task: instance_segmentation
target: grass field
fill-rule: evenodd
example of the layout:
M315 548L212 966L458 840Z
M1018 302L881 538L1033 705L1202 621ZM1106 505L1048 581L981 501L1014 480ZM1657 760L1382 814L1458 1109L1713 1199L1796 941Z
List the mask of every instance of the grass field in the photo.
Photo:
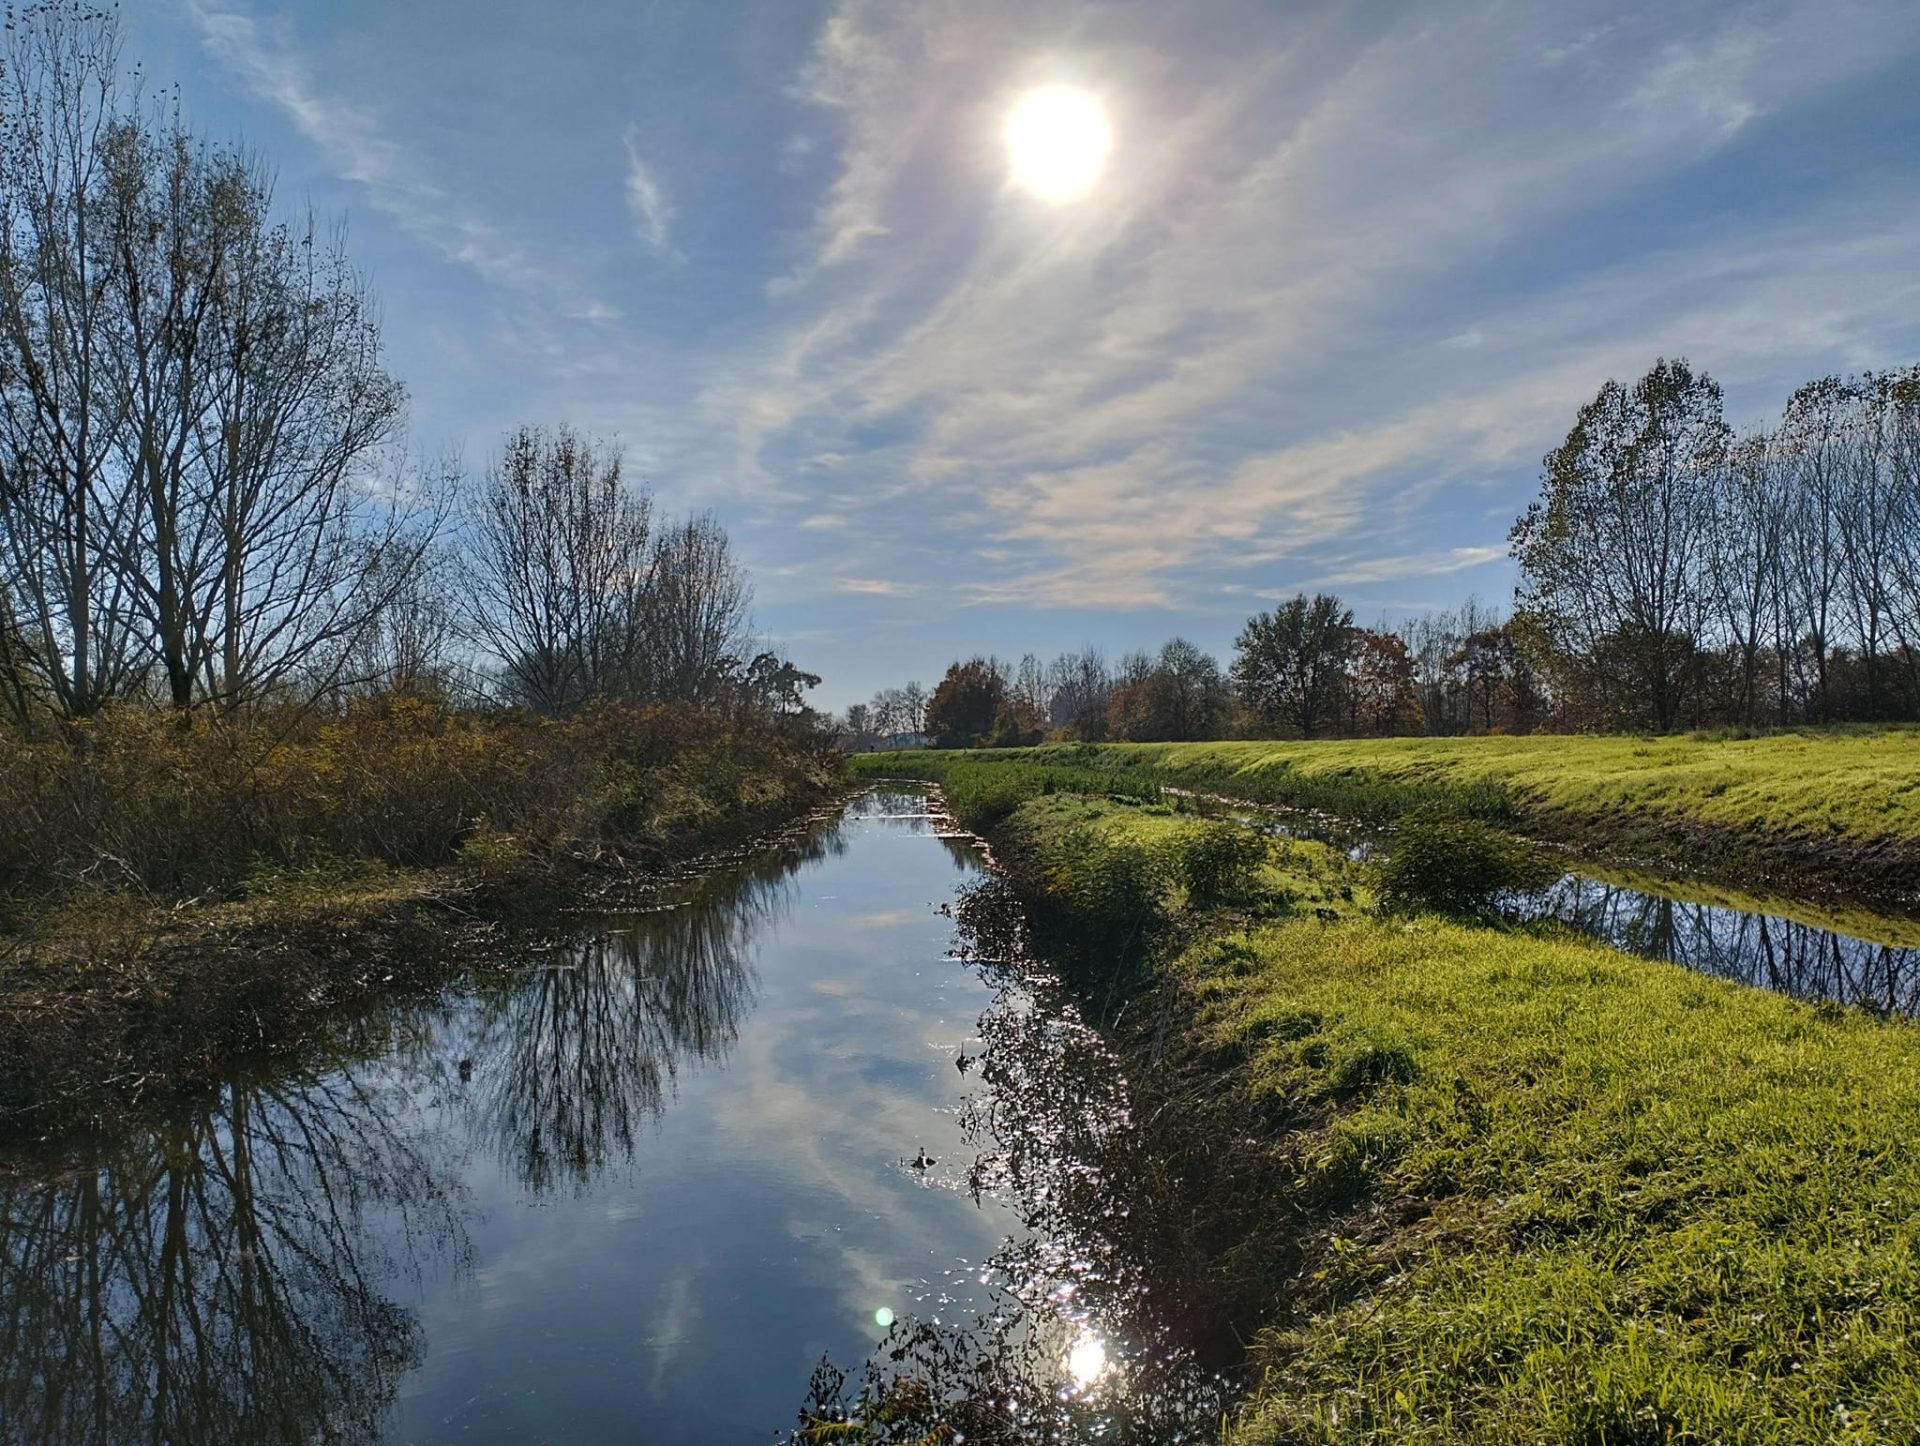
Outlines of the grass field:
M1831 729L1751 738L1563 736L1042 746L1035 749L867 755L853 761L860 772L933 777L960 760L972 766L1016 764L1030 779L1058 775L1062 786L1106 772L1125 780L1131 794L1156 784L1380 822L1432 803L1558 837L1627 860L1654 860L1788 895L1800 890L1911 898L1920 883L1920 729ZM973 786L994 788L989 774Z
M1082 770L1116 769L1176 786L1214 788L1258 801L1320 807L1361 816L1386 816L1421 802L1456 800L1485 809L1546 809L1573 816L1608 817L1622 812L1746 831L1842 838L1920 840L1920 730L1893 728L1789 733L1750 738L1690 737L1549 736L1085 745L1058 745L966 755ZM900 768L919 754L879 754L855 760L864 769Z
M1920 1439L1920 1037L1916 1027L1776 996L1619 953L1550 928L1514 929L1437 917L1381 917L1339 854L1279 841L1257 867L1212 902L1182 892L1176 866L1145 875L1159 928L1142 932L1146 973L1171 997L1194 1058L1212 1060L1292 1182L1261 1215L1284 1285L1250 1292L1257 1385L1229 1432L1237 1446L1388 1440L1508 1442L1893 1442ZM1074 937L1131 892L1111 884L1116 859L1178 859L1183 839L1217 826L1169 807L1081 797L1054 787L1003 813L994 835L1037 917L1064 912ZM1635 744L1595 739L1587 782L1563 784L1574 798L1630 788ZM1114 750L1134 766L1160 755L1251 761L1252 744L1224 750ZM1689 809L1725 798L1697 783L1639 791ZM1782 781L1779 817L1799 817L1784 761L1763 752ZM1682 777L1698 776L1691 745L1660 745ZM1888 742L1837 739L1836 758L1875 756ZM1025 787L1043 790L1045 765L1023 754ZM1880 786L1895 796L1899 769L1882 759ZM1547 744L1505 755L1543 765Z

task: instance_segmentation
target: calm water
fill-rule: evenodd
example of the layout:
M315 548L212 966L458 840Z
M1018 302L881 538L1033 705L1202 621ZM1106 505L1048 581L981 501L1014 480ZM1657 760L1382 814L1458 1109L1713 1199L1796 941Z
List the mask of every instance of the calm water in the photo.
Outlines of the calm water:
M48 1163L0 1165L0 1443L493 1442L769 1443L785 1439L810 1399L850 1404L903 1372L1009 1403L1017 1424L1000 1440L1213 1441L1224 1384L1206 1370L1238 1354L1155 1218L1151 1192L1118 1183L1156 1179L1182 1142L1157 1138L1098 1036L1020 954L1017 917L994 900L971 842L946 832L917 792L893 789L858 799L842 818L661 896L661 907L442 994L339 1022L320 1063L303 1075L235 1078L201 1106ZM1624 946L1758 984L1915 1012L1920 951L1569 875L1538 907ZM950 908L965 889L990 925L957 935Z
M0 1440L10 1443L296 1441L770 1443L792 1428L822 1355L856 1368L897 1321L960 1324L984 1313L1062 1371L1063 1392L1096 1395L1105 1352L1070 1278L1086 1252L1034 1240L1015 1188L995 1188L977 1028L982 1015L1033 1020L1035 1001L949 955L954 921L941 909L982 866L967 840L943 837L918 794L880 793L858 800L841 821L683 890L664 908L426 1004L391 1008L354 1023L309 1078L231 1082L214 1101L65 1164L0 1179Z
M1508 913L1519 919L1556 919L1626 952L1803 998L1829 1000L1891 1014L1920 1015L1920 946L1912 942L1920 928L1913 920L1862 918L1858 933L1808 923L1784 914L1687 897L1685 882L1649 881L1642 887L1586 875L1577 866L1544 892L1512 901ZM1390 833L1363 830L1326 815L1242 805L1239 816L1282 836L1314 839L1341 848L1357 859L1391 846Z

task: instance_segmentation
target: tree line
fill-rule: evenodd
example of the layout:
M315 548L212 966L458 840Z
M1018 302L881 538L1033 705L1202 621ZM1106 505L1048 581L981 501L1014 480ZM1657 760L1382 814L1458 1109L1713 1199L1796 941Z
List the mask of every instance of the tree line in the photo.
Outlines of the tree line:
M848 712L841 726L858 748L918 737L948 746L1031 743L1042 739L1151 741L1239 736L1378 736L1920 720L1920 368L1821 378L1796 390L1776 424L1737 435L1724 419L1721 387L1684 360L1661 359L1632 386L1608 381L1543 463L1540 496L1514 524L1509 543L1520 574L1508 615L1470 599L1459 609L1366 629L1336 595L1302 593L1246 620L1226 667L1184 638L1110 664L1098 649L1011 664L987 655L954 662L935 689L889 690Z
M1043 660L1029 653L1015 663L985 655L954 662L932 691L917 683L882 691L869 703L852 705L837 722L850 747L863 750L925 743L949 747L1026 745L1042 741L1169 741L1262 736L1380 736L1531 730L1547 718L1539 681L1514 643L1513 625L1473 598L1458 610L1419 618L1402 632L1355 626L1352 610L1333 595L1301 595L1249 620L1227 665L1188 639L1175 637L1155 652L1135 651L1112 661L1095 646Z
M194 134L174 98L148 99L123 63L113 14L63 2L11 10L0 58L0 714L33 731L131 703L223 716L284 700L311 703L371 689L413 689L564 714L601 697L799 711L816 679L754 640L750 583L716 518L658 519L649 493L624 477L614 449L565 428L521 427L482 470L409 458L404 438L406 389L385 369L377 313L335 230L278 213L270 171L256 155Z

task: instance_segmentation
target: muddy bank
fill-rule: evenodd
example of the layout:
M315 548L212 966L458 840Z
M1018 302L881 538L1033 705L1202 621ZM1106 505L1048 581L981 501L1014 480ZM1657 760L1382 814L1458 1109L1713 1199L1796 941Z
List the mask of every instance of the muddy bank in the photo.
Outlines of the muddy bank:
M212 904L169 909L128 907L46 936L23 935L0 945L0 1141L21 1145L56 1134L81 1133L194 1094L240 1063L294 1060L315 1047L328 1025L379 995L429 992L460 971L498 967L572 935L581 915L644 906L648 892L679 875L721 865L744 845L770 843L805 828L845 796L840 789L808 787L643 848L600 848L399 875L287 896L249 910Z

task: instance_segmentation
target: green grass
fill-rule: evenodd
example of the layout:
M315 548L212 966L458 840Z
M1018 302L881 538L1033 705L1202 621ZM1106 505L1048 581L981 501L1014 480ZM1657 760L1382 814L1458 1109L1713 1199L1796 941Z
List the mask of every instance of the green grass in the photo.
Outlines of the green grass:
M1415 809L1441 809L1555 839L1622 865L1650 864L1762 892L1878 901L1896 909L1913 909L1920 872L1920 729L1859 727L1748 737L1708 735L1660 738L1562 736L1041 746L1033 749L887 754L856 760L856 769L939 779L962 768L978 789L1004 788L990 770L1012 768L1089 792L1136 793L1155 787L1313 811L1367 824L1385 824Z
M1173 784L1229 792L1251 799L1378 816L1424 802L1460 802L1470 813L1539 808L1581 818L1608 818L1624 812L1664 820L1687 820L1741 832L1920 842L1920 730L1855 728L1742 737L1553 736L1237 742L1044 748L1028 754L1038 764L1056 757L1082 768L1115 767ZM1341 793L1351 793L1360 806L1340 807Z
M1197 912L1172 894L1161 901L1181 922L1154 935L1147 951L1201 1057L1223 1061L1220 1088L1243 1092L1262 1147L1280 1155L1293 1186L1270 1202L1274 1256L1304 1253L1305 1267L1260 1321L1253 1358L1265 1373L1230 1434L1235 1443L1410 1441L1721 1442L1914 1441L1920 1424L1920 1030L1784 998L1622 954L1553 929L1515 930L1379 917L1340 875L1345 859L1276 845L1254 896ZM1191 822L1174 811L1052 795L1022 804L995 835L1027 893L1071 913L1097 906L1098 893L1060 875L1061 859L1121 844L1163 849ZM1297 907L1303 884L1319 888L1314 909Z
M1028 758L1025 750L988 750L979 752L915 750L853 756L847 762L855 777L911 779L940 783L949 811L965 826L980 832L992 827L1028 800L1058 793L1122 798L1144 802L1159 800L1161 784L1148 772L1129 768L1112 759L1100 758L1096 767L1081 767L1062 757Z
M1252 1055L1246 1088L1328 1121L1275 1140L1297 1160L1303 1196L1324 1201L1333 1220L1304 1309L1264 1333L1255 1355L1272 1371L1236 1441L1906 1441L1920 1436L1920 1047L1913 1028L1822 1010L1571 940L1494 933L1428 919L1404 928L1355 919L1332 926L1289 922L1256 931L1228 969L1207 945L1171 962L1202 1003L1206 1030Z

